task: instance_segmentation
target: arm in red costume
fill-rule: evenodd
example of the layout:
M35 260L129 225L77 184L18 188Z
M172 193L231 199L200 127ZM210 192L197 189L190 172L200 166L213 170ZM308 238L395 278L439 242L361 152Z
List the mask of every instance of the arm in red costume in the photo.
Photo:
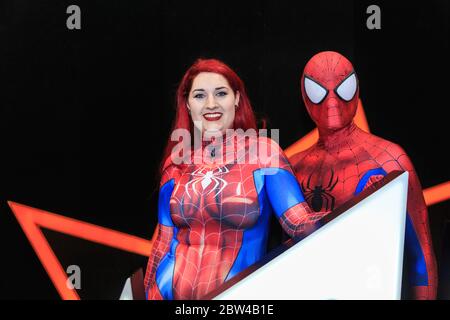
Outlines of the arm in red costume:
M411 222L409 228L407 221L406 240L406 249L410 257L410 280L413 287L413 295L415 299L436 299L438 278L436 261L433 248L429 225L427 209L422 190L421 185L412 163L406 153L401 148L401 154L397 161L402 169L409 172L407 211ZM414 244L418 242L418 246Z
M148 262L146 272L144 283L146 294L148 300L162 300L163 297L157 285L156 280L156 272L159 265L161 261L168 252L170 248L170 243L173 238L173 228L165 226L159 223L155 231L154 242L153 240L152 248Z
M147 266L144 282L145 290L147 299L152 300L160 300L168 297L160 290L166 286L162 282L164 281L164 277L158 277L158 268L166 256L170 254L171 244L176 240L175 238L176 234L174 225L170 217L169 203L174 185L176 170L174 166L170 166L164 170L162 179L161 180L158 203L158 222L153 239L152 247Z
M385 172L396 170L408 171L409 177L407 207L407 217L405 235L405 255L408 263L406 267L408 269L409 283L413 290L412 294L414 299L435 299L437 290L437 273L436 260L434 254L429 226L427 208L425 203L421 186L418 177L410 160L405 151L399 145L391 144L390 151L390 159L382 166ZM384 178L384 175L371 176L364 189L371 188L375 183Z
M315 230L318 226L319 221L331 211L314 212L305 200L302 190L288 161L283 152L276 143L272 142L272 156L270 166L264 169L264 175L266 192L275 214L285 232L292 237L303 237Z

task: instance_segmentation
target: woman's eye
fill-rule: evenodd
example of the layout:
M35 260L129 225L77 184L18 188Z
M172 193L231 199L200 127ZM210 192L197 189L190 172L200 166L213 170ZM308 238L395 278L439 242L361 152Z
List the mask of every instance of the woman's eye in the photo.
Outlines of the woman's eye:
M228 93L224 91L220 91L222 92L218 92L217 95L217 96L222 97L227 95Z
M199 94L195 94L194 97L196 99L202 99L206 96L204 94L198 93Z

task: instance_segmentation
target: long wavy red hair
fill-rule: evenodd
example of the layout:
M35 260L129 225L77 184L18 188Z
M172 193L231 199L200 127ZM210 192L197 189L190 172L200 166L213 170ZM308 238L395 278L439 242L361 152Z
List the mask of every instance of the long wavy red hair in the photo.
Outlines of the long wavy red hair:
M222 75L228 82L234 93L239 92L240 96L238 107L236 111L233 125L233 129L257 129L255 116L251 104L247 95L243 81L239 77L231 68L221 61L214 59L198 59L185 73L178 87L176 97L176 113L171 132L177 129L188 129L192 137L194 133L194 129L192 121L188 111L187 104L188 97L193 81L197 75L203 72L210 72ZM164 170L164 164L171 153L174 147L179 142L173 141L169 137L163 156L160 170Z

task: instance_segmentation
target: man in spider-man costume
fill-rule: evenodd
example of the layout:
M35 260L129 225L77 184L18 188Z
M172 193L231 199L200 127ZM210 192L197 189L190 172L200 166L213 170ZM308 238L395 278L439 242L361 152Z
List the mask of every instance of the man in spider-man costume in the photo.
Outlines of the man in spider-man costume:
M308 113L319 129L319 141L311 147L293 156L290 160L296 171L298 181L302 186L306 199L313 210L332 210L394 170L409 171L405 249L408 266L407 271L410 283L413 288L413 296L417 299L436 299L437 277L436 263L429 229L427 209L418 177L408 156L400 146L359 129L353 121L356 112L359 95L358 79L351 63L341 54L334 52L321 52L313 57L306 65L301 80L301 91Z
M254 263L261 259L266 252L270 215L274 213L284 230L292 237L300 236L314 228L315 223L329 212L313 212L306 203L299 185L289 163L278 145L268 138L251 138L242 148L242 143L235 142L238 136L234 135L224 141L226 147L222 148L213 143L206 146L213 151L205 153L206 160L201 160L202 164L174 165L170 160L166 162L160 188L158 222L153 248L148 263L145 282L147 299L199 299ZM259 156L251 162L250 150L260 150L264 146L270 155L270 161L262 161ZM215 150L230 150L223 158L233 160L222 165L216 165L212 159L222 153ZM242 161L236 159L248 159Z

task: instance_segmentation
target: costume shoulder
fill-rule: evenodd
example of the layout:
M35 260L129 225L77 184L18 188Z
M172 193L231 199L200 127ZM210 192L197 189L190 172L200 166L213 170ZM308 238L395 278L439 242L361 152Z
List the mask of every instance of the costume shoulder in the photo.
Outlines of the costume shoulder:
M172 156L168 156L164 162L162 169L162 173L160 185L162 186L163 185L172 179L176 179L178 177L179 173L179 166L172 162Z
M392 171L398 170L405 171L409 171L413 169L411 160L409 158L405 150L401 146L396 143L387 140L374 135L369 135L365 141L366 149L375 161L388 173Z
M258 156L261 166L264 167L269 168L269 167L285 169L291 171L292 169L290 164L284 152L278 144L278 143L270 138L266 137L258 137Z
M294 168L297 169L300 167L304 159L309 156L312 152L316 150L316 147L317 143L315 143L315 144L306 149L294 154L289 157L289 161Z

